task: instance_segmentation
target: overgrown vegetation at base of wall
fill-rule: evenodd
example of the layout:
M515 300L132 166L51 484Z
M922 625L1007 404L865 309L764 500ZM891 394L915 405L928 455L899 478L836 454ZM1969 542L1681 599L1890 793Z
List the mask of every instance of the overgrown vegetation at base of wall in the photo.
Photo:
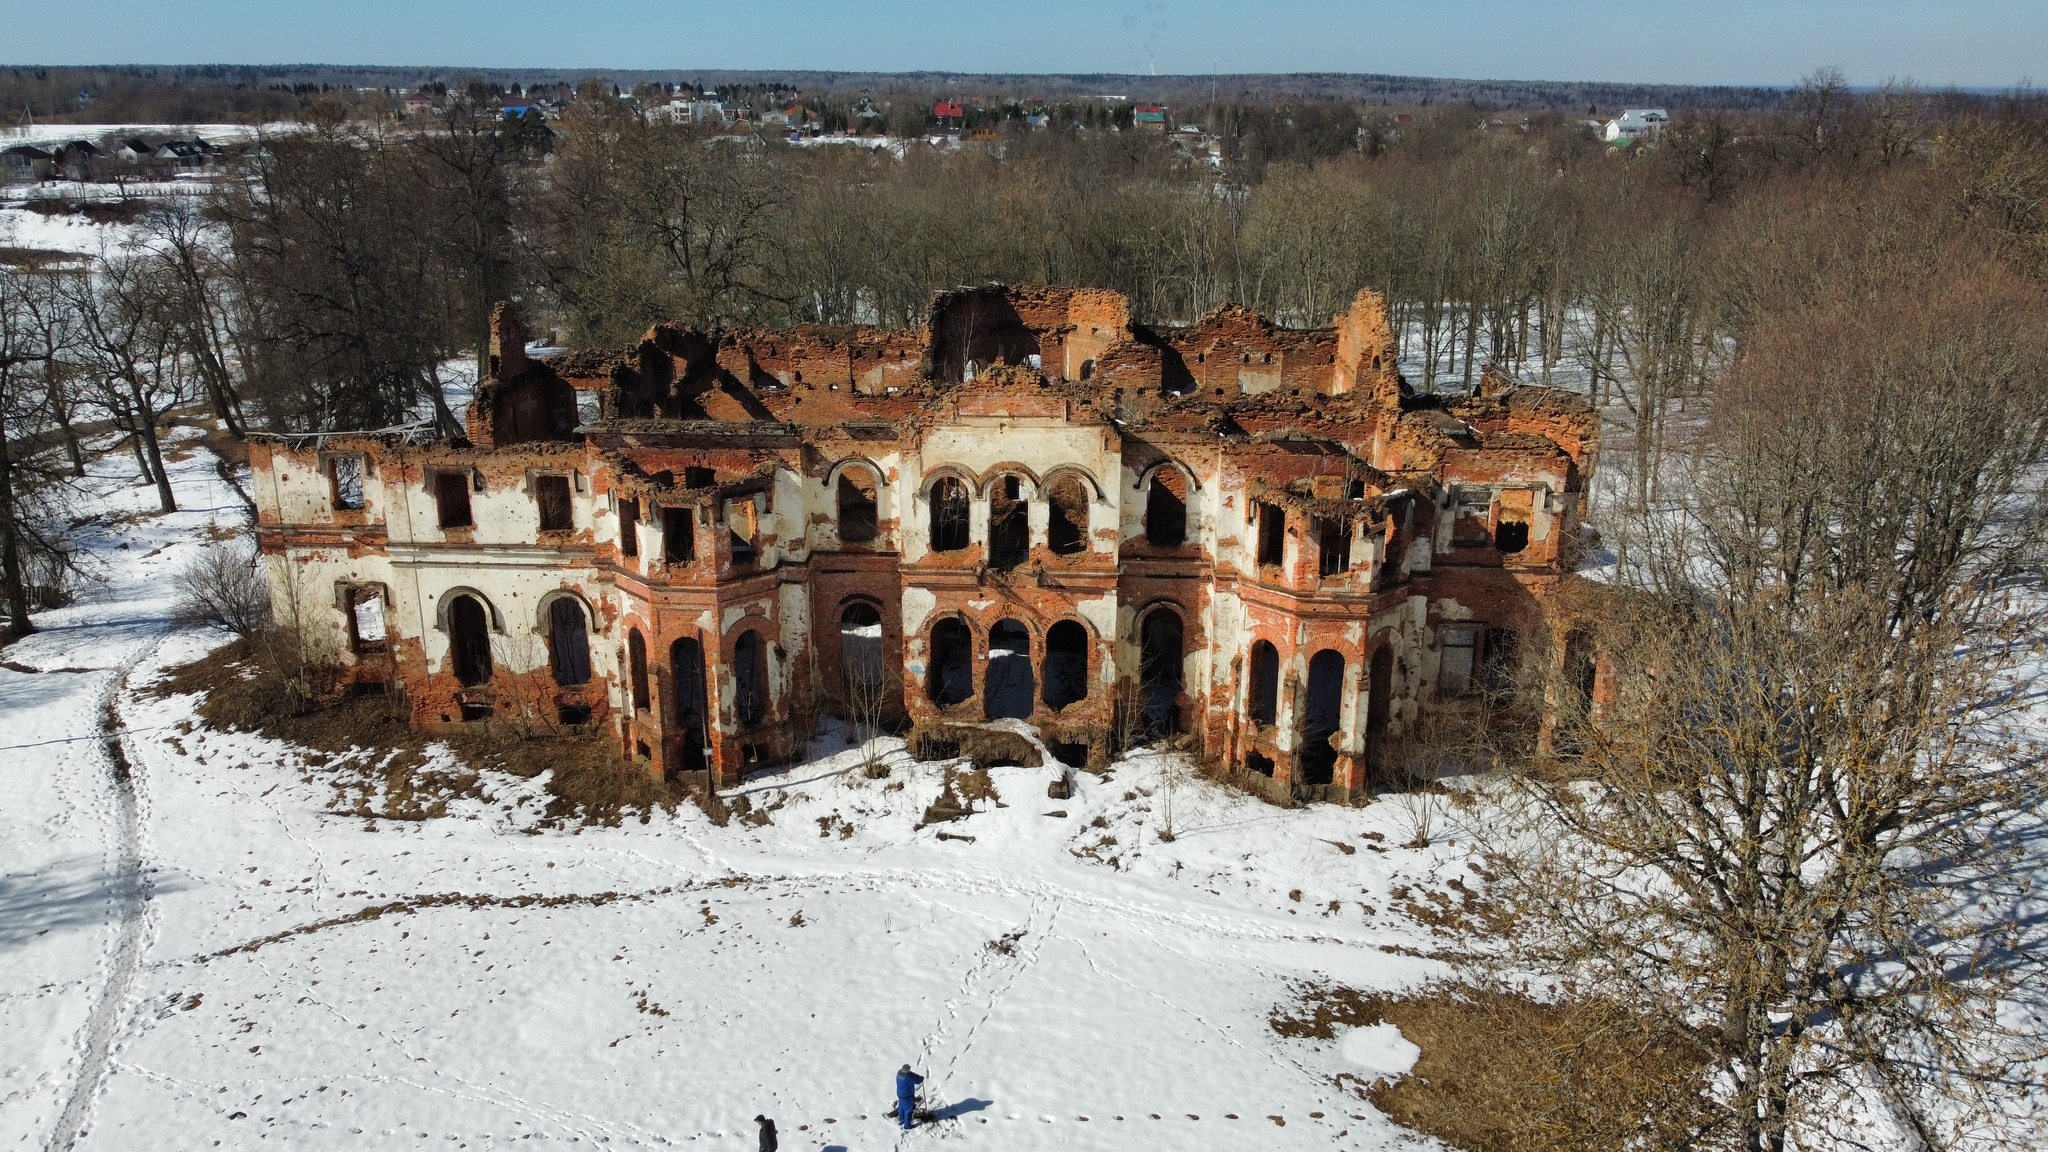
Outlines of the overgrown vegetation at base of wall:
M1275 1009L1269 1023L1282 1037L1334 1040L1346 1029L1390 1023L1422 1051L1409 1075L1381 1083L1343 1072L1336 1079L1398 1123L1468 1152L1600 1152L1680 1146L1703 1115L1698 1103L1706 1086L1710 1048L1694 1035L1665 1027L1610 1000L1565 997L1544 1003L1512 990L1449 983L1402 995L1369 994L1327 983L1301 986L1297 1002Z
M486 725L441 735L414 730L403 697L387 692L308 700L291 689L282 673L267 663L259 645L239 639L202 659L170 669L155 689L162 695L198 694L200 718L217 729L251 731L295 744L319 754L311 763L334 770L335 809L370 819L411 820L443 816L450 800L481 796L480 771L497 771L526 780L548 773L543 823L615 826L632 817L646 823L655 810L672 811L683 797L661 779L623 757L609 739L597 733L526 735ZM427 750L438 743L453 752L461 770L434 767Z

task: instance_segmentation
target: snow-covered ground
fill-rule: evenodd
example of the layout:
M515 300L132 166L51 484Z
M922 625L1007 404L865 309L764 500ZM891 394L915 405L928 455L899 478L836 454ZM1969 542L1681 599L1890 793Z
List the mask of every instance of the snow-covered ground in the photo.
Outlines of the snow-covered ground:
M172 465L184 512L162 517L119 455L99 462L78 509L101 517L79 531L105 581L6 652L0 692L8 756L0 761L0 1146L84 1148L432 1145L467 1148L526 1138L588 1144L751 1148L757 1111L778 1119L785 1148L882 1148L934 1143L1001 1148L1395 1148L1411 1140L1332 1078L1397 1073L1415 1053L1392 1027L1361 1029L1328 1043L1280 1038L1267 1021L1304 980L1400 988L1446 970L1422 955L1441 942L1406 910L1471 866L1446 823L1432 848L1406 849L1415 816L1400 803L1280 810L1188 779L1174 758L1139 754L1102 779L1082 772L1072 800L1047 799L1052 768L993 770L999 801L955 823L918 827L947 766L913 763L891 744L889 777L869 781L838 728L821 735L814 762L754 778L728 794L769 817L717 827L692 806L613 829L543 827L539 783L500 776L435 820L369 820L339 811L329 759L262 738L199 727L192 699L148 692L162 668L203 656L222 638L169 625L170 575L241 508L201 450ZM892 1071L906 1060L925 1072L939 1123L906 1136L889 1121ZM125 791L104 736L111 717L129 771Z

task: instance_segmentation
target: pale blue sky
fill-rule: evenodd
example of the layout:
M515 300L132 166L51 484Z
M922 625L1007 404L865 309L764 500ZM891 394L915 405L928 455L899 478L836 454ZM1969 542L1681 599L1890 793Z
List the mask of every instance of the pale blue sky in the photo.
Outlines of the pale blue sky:
M1439 0L1405 3L1326 0L1034 0L1006 3L937 0L812 3L799 0L598 0L211 0L0 0L0 63L319 63L525 67L710 68L1068 72L1356 71L1477 78L1788 84L1819 65L1840 65L1859 86L1907 76L1927 85L2001 86L2048 77L2048 0L1879 0L1816 2L1805 0Z

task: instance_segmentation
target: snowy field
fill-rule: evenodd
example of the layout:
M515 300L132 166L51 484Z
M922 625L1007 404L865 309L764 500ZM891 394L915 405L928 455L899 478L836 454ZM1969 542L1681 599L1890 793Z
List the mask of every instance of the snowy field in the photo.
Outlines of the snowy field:
M815 762L756 777L729 793L769 819L717 827L692 806L613 829L543 828L539 782L500 777L437 820L370 820L337 811L334 764L267 739L195 728L194 700L147 691L163 667L201 657L222 638L169 625L170 573L243 511L204 453L189 443L174 475L184 512L161 516L120 455L101 461L77 510L96 519L79 530L105 581L3 654L0 712L7 717L0 833L0 1147L480 1147L524 1138L581 1144L751 1148L757 1111L777 1118L786 1148L1394 1148L1412 1140L1332 1079L1404 1069L1415 1053L1390 1026L1319 1042L1281 1039L1267 1021L1305 979L1395 989L1443 972L1431 933L1402 910L1470 866L1457 842L1409 850L1413 815L1398 803L1283 811L1187 780L1170 758L1139 755L1060 802L1045 798L1051 769L994 769L1000 801L956 823L917 827L945 769L891 752L889 778L868 781L839 729L820 736ZM893 1069L907 1060L926 1072L939 1123L905 1136L888 1120ZM106 738L111 723L128 770L124 789Z

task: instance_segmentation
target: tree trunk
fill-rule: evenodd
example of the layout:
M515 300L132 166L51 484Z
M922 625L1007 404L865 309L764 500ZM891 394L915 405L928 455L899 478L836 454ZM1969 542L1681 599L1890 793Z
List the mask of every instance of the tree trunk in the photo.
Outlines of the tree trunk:
M149 406L140 381L132 375L129 380L130 393L134 402L139 439L147 455L147 464L153 472L162 512L168 513L177 511L176 499L164 465L155 422L155 414Z

